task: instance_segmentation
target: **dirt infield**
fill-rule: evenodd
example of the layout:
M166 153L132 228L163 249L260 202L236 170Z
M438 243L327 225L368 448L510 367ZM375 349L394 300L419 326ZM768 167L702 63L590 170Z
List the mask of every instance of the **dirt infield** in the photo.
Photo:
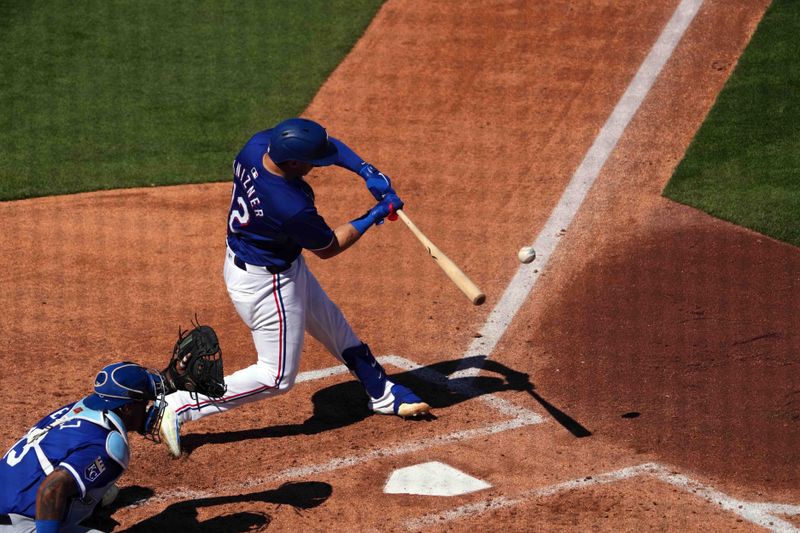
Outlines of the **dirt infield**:
M436 420L415 422L367 414L360 388L317 343L309 338L295 391L184 426L186 456L172 461L165 450L132 435L132 459L117 505L97 518L100 526L118 531L376 530L743 530L800 528L800 337L793 327L800 317L800 251L663 199L659 194L743 50L769 1L705 1L606 163L572 224L564 230L534 289L490 350L471 349L492 336L494 311L518 269L516 250L538 236L579 165L680 2L676 1L386 2L364 37L326 83L306 112L393 177L411 218L488 294L485 306L471 307L399 222L371 230L355 248L329 262L309 257L309 267L397 380L411 385L435 407ZM196 313L219 331L228 373L255 360L251 339L226 295L222 274L228 183L105 192L1 204L0 372L4 397L0 447L7 448L46 411L86 394L98 367L123 358L163 367L178 330ZM394 469L438 460L492 485L483 491L451 497L383 493L384 485ZM357 178L337 168L312 174L320 212L334 226L369 208L371 198ZM484 368L472 382L462 370Z

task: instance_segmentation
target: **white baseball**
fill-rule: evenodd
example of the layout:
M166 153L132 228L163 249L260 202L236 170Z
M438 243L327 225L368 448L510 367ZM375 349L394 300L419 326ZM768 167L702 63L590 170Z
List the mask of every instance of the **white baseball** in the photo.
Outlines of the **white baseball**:
M532 246L525 246L519 249L518 256L519 262L526 264L530 263L534 260L536 256L536 252Z

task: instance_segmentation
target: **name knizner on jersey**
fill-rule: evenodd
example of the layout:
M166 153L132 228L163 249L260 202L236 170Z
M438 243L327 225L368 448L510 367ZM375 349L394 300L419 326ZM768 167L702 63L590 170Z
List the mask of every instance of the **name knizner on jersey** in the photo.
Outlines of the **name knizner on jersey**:
M234 160L233 168L235 176L239 179L246 193L248 200L248 202L253 209L252 214L257 217L263 217L264 213L263 210L258 208L260 205L260 198L256 194L255 187L253 183L259 176L257 169L254 166L249 173L245 173L244 167L239 163Z

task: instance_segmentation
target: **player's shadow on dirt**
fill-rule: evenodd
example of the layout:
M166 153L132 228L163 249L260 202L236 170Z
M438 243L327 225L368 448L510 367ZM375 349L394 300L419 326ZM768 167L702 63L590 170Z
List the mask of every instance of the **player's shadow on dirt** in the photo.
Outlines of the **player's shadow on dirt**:
M332 493L332 487L327 483L313 482L288 482L275 489L247 494L204 498L183 501L172 504L160 513L122 531L129 533L140 533L158 531L174 531L182 533L199 532L238 532L260 530L268 526L271 520L270 516L262 512L250 512L244 511L221 515L204 521L198 521L198 509L223 505L239 505L250 502L267 503L292 506L296 511L314 508L325 502ZM112 527L105 526L109 532L118 523L112 519Z
M435 388L438 393L444 392L447 397L430 397L429 403L434 407L447 407L461 401L485 394L508 390L527 392L554 420L560 424L574 436L580 438L591 436L591 432L574 419L541 396L536 390L528 374L514 370L494 360L487 359L485 355L473 356L473 357L438 363L427 368L448 376L459 370L478 368L485 372L475 377L455 378L448 379L444 387ZM486 371L493 373L501 377L486 375Z
M466 358L440 362L414 370L390 375L395 382L408 386L432 406L432 410L447 408L478 396L509 390L523 391L528 393L555 419L576 437L583 437L591 435L583 426L540 396L536 391L527 374L516 371L484 356ZM187 454L204 445L234 442L252 439L276 438L299 435L311 435L348 426L361 421L373 414L367 409L365 391L355 379L318 390L312 397L314 408L313 415L302 423L279 425L245 430L216 433L187 433L182 436L182 448ZM484 371L476 377L448 378L451 374L468 368L480 368Z
M97 506L94 512L90 518L83 521L81 525L95 530L106 531L111 531L120 524L111 516L118 510L124 507L144 502L154 495L154 491L150 488L137 485L122 488L113 503L107 507Z

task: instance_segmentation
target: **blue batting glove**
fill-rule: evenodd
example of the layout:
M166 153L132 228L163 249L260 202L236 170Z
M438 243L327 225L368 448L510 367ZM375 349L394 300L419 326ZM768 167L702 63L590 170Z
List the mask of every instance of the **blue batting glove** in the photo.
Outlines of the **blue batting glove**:
M396 194L392 187L389 177L376 169L372 164L364 163L358 173L365 181L367 188L376 200L380 201L388 194Z
M370 211L375 212L376 220L376 224L381 224L386 217L393 221L396 217L395 212L403 208L404 203L394 191L386 194L382 200Z
M387 193L385 197L379 202L363 216L352 221L351 224L362 234L373 225L381 225L386 217L393 221L396 217L395 212L403 208L404 203L396 193Z

